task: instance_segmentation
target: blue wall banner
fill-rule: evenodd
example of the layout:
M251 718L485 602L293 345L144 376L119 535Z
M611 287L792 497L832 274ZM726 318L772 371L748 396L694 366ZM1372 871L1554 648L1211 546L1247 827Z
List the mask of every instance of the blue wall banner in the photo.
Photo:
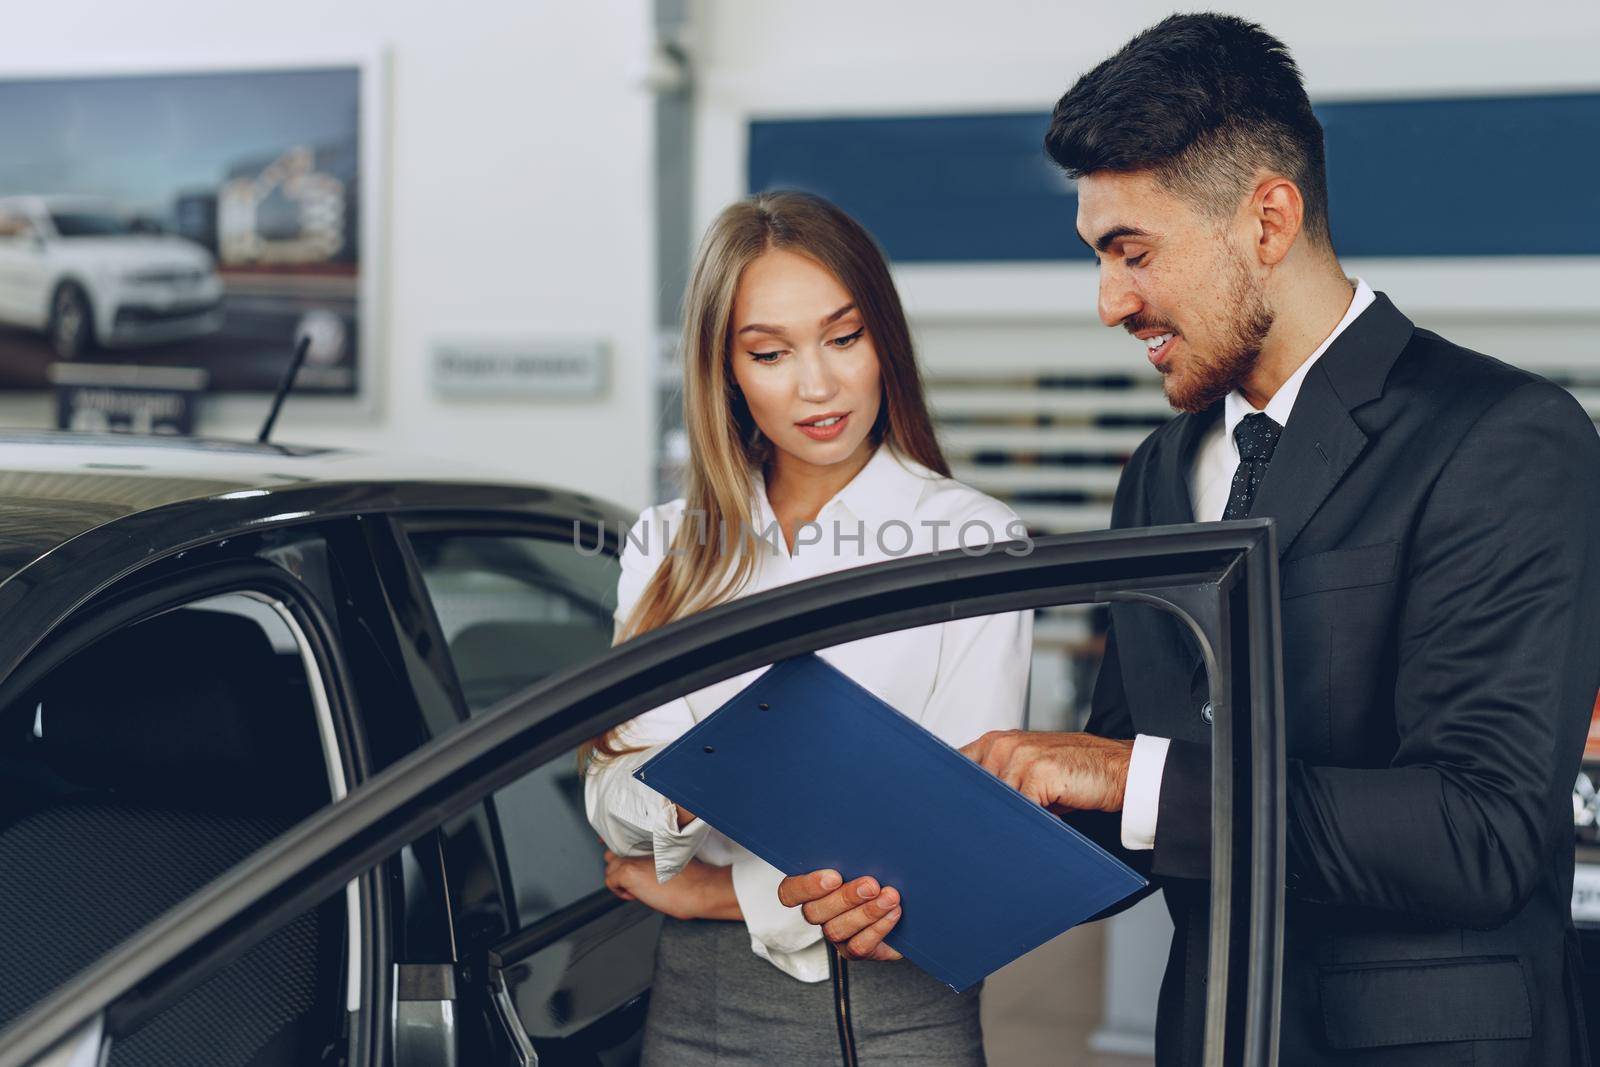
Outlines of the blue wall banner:
M1600 92L1551 95L1356 101L1321 104L1315 109L1325 128L1334 244L1343 257L1600 255ZM759 120L749 128L748 186L752 190L799 188L829 196L870 229L895 261L906 262L1044 261L1087 260L1090 255L1073 233L1076 199L1071 182L1047 159L1042 147L1048 113Z

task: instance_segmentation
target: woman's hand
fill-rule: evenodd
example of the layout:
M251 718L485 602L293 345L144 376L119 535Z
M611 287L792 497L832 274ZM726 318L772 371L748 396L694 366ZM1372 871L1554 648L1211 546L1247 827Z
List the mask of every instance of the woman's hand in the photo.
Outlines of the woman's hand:
M657 882L653 857L621 857L607 850L604 855L606 865L605 885L622 900L637 900L654 909L677 919L708 919L730 921L742 920L743 916L734 893L730 868L713 866L694 859L676 876L664 883Z

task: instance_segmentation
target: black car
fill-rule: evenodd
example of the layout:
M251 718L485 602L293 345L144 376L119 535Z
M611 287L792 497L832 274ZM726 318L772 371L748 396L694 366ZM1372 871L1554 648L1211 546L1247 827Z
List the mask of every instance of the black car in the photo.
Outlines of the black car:
M1206 653L1215 710L1217 837L1207 1063L1274 1063L1283 867L1282 728L1271 523L1263 521L1039 538L1028 553L946 553L893 561L742 599L611 649L618 542L631 516L588 497L548 489L407 472L349 452L234 443L54 434L0 434L0 929L0 1065L617 1064L636 1060L656 934L656 915L601 888L601 846L585 820L577 745L649 707L768 662L877 633L944 620L1063 603L1135 601L1172 614Z

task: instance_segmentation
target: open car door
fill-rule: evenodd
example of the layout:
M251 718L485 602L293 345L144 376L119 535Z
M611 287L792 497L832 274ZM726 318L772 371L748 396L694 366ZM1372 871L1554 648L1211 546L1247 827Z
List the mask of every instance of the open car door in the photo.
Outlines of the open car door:
M603 730L677 697L778 660L876 634L981 615L1066 604L1132 602L1170 613L1192 634L1207 666L1213 710L1213 862L1204 1063L1211 1067L1269 1067L1277 1062L1284 872L1284 749L1276 552L1270 519L1047 537L1030 543L999 544L980 557L956 551L902 559L833 574L742 599L660 629L517 693L401 760L315 815L99 960L0 1034L0 1067L99 1063L102 1043L130 1031L287 921L335 893L354 877L493 792ZM500 1017L522 1062L537 1063L538 1047L509 1011ZM467 981L492 982L495 976L474 974Z

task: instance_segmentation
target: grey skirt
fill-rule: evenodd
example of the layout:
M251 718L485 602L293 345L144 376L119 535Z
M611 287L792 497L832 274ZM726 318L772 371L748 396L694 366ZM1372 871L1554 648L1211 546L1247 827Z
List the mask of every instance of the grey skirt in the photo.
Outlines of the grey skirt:
M644 1067L681 1067L724 1064L838 1065L841 1061L832 982L806 983L793 978L753 953L744 923L665 919L658 944L642 1057ZM860 1065L901 1064L923 1067L981 1067L985 1064L979 1015L979 987L958 995L908 962L847 963L851 1018Z

